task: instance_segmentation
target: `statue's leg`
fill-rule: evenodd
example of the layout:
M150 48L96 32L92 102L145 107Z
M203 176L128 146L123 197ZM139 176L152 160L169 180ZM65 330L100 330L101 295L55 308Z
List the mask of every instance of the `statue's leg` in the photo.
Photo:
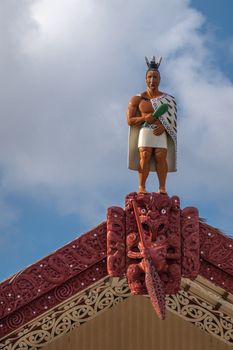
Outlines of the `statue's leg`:
M150 147L140 147L139 150L140 159L138 172L139 178L139 185L138 192L146 192L146 188L145 186L147 177L148 177L150 169L150 161L152 153L152 148Z
M156 169L157 173L159 182L159 193L166 193L166 180L168 169L167 161L166 159L167 153L167 149L163 148L157 148L156 147L155 152Z

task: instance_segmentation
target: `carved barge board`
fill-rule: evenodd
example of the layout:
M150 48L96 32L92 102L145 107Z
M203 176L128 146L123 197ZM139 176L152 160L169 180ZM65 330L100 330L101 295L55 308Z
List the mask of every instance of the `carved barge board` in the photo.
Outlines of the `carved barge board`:
M54 341L94 318L114 306L117 307L125 298L136 298L131 296L127 282L125 278L111 278L107 277L74 296L68 299L57 307L19 329L0 342L0 350L38 350L45 347ZM232 298L227 301L223 301L224 305L219 310L215 310L216 303L219 299L220 288L212 288L212 285L202 278L198 278L196 281L182 280L182 288L176 295L166 296L166 302L167 310L188 322L195 325L226 344L233 346L233 336L232 331L233 327ZM137 302L140 307L141 311L145 312ZM189 291L186 290L188 285ZM221 349L226 349L222 346ZM165 324L160 321L162 325Z
M72 298L78 295L88 288L92 288L97 282L108 276L107 269L106 255L107 251L107 225L104 221L103 223L56 251L52 254L42 259L14 276L8 279L0 284L0 339L2 339L0 349L8 350L11 347L6 347L7 341L18 334L20 329L24 329L25 325L33 323L48 313L52 312ZM226 296L227 293L233 293L233 256L232 252L233 246L233 240L225 236L218 230L204 223L199 222L200 242L200 269L199 274L211 282L211 285L219 286L223 288L221 295L227 299L231 298L231 294ZM226 341L232 344L232 316L229 316L229 330ZM120 220L124 220L124 212L121 208ZM119 268L123 269L124 263L123 261ZM220 295L218 299L223 300ZM221 306L225 303L220 302ZM225 331L221 331L223 335Z

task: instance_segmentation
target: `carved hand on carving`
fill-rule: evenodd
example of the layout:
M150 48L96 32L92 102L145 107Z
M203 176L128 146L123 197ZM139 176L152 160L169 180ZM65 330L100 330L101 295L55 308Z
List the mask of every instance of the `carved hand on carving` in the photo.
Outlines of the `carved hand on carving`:
M144 248L145 247L141 248L139 243L139 247L143 258L146 259L150 258L150 249L146 247Z

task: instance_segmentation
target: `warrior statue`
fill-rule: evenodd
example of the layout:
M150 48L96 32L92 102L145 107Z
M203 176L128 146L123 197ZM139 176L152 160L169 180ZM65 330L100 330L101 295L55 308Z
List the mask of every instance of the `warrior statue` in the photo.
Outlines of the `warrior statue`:
M161 62L161 58L157 63L154 56L149 62L146 56L147 69L145 78L147 90L132 97L129 103L127 113L127 120L129 127L129 156L128 165L129 169L138 171L139 180L138 193L146 193L146 181L150 171L156 171L158 176L159 184L159 188L158 193L162 194L166 194L166 182L167 172L172 172L176 171L176 134L177 130L176 119L176 103L174 97L166 93L159 90L160 78L160 74L158 69Z

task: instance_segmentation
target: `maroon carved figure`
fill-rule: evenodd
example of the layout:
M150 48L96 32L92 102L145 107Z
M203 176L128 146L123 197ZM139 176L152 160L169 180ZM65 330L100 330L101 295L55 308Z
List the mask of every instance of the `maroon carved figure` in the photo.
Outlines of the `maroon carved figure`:
M118 213L116 218L116 207L113 207L112 216L109 208L108 213L108 220L107 227L111 227L111 241L107 242L108 248L108 262L112 262L107 265L110 276L119 276L126 275L132 294L147 294L147 289L145 281L145 258L149 257L152 265L161 280L163 298L168 294L176 294L180 288L181 277L195 278L198 274L200 261L199 256L199 219L197 209L191 207L180 210L180 202L177 196L170 197L167 195L155 193L131 193L126 196L125 215L123 215L122 209L118 207ZM136 203L142 228L145 245L141 241L133 207L133 201ZM121 225L125 227L119 235L119 220L123 220ZM115 221L116 230L114 235L112 231L114 226L110 223ZM117 246L121 248L121 253L117 252ZM118 224L116 226L116 219L118 220Z

